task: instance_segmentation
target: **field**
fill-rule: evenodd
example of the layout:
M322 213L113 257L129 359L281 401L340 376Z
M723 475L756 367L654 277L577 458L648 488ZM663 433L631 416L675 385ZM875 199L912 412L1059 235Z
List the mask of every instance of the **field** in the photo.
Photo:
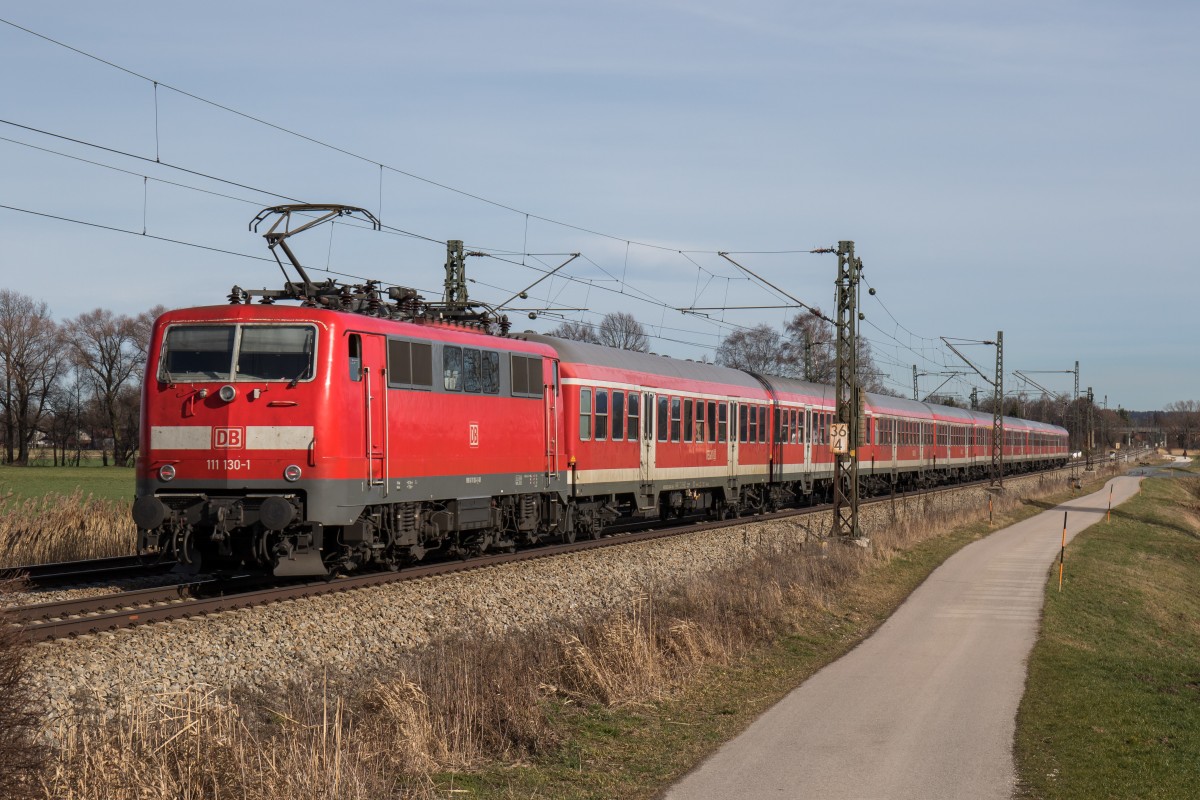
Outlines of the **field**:
M1016 748L1024 798L1200 798L1200 581L1200 476L1146 480L1139 495L1113 512L1111 523L1101 523L1078 536L1066 550L1066 583L1059 594L1056 572L1048 583L1042 633L1030 659L1028 688L1019 711Z
M21 499L40 498L46 495L72 495L77 489L85 496L90 495L98 499L124 502L131 504L134 498L134 469L124 467L102 467L98 458L84 458L81 467L57 467L38 465L26 467L0 466L0 501L9 498Z
M132 554L135 549L135 531L129 512L134 490L134 472L132 468L100 467L98 460L87 460L82 467L31 466L27 467L0 466L0 568L27 564Z

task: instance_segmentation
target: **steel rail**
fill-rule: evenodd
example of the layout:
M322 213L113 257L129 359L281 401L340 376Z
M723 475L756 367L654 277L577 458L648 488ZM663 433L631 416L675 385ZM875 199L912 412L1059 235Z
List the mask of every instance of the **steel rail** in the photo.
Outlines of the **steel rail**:
M245 591L236 591L264 578L257 576L241 576L233 582L214 579L101 596L12 608L6 611L16 627L36 642L122 629L157 622L177 620L291 600L303 599L387 584L477 570L501 565L586 551L598 548L624 545L748 524L778 520L831 511L830 503L806 508L767 512L722 520L700 521L677 520L683 524L566 543L545 545L514 552L480 556L464 561L438 562L388 571L272 586ZM866 501L866 505L988 486L989 479L878 496ZM1023 473L1021 477L1073 469L1078 465L1068 464L1036 472Z

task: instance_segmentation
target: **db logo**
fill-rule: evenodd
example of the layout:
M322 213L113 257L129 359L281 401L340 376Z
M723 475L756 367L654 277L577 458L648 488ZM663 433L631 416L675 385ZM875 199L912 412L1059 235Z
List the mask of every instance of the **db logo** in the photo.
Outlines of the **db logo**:
M469 423L469 446L476 449L479 445L479 425L476 421Z
M244 428L238 427L218 427L213 429L213 447L217 449L241 449L244 445Z

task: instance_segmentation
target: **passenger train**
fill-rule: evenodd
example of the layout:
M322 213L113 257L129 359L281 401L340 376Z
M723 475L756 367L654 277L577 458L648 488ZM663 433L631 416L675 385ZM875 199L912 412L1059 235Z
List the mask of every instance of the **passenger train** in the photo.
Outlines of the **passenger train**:
M322 303L252 305L235 290L232 304L170 311L154 324L144 385L136 499L132 510L142 549L160 551L194 567L225 564L283 575L324 575L374 564L393 569L439 551L460 556L536 543L597 536L617 520L701 513L726 516L830 498L835 467L829 436L835 411L832 387L712 365L531 334L498 335L474 326L399 312L400 306L372 301L365 314ZM991 468L992 415L867 393L857 456L862 487L869 492L983 477ZM1006 472L1065 464L1069 454L1065 428L1005 417L1003 451Z

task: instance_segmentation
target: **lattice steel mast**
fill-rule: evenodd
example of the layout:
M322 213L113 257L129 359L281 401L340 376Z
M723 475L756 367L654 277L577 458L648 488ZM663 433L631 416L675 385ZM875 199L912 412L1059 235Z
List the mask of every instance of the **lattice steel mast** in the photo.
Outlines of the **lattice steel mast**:
M992 452L992 481L997 487L1003 488L1003 404L1003 331L998 331L995 343L996 351L996 367L994 385L993 431Z
M835 403L837 423L842 427L832 442L835 461L832 536L862 538L859 520L858 462L856 450L859 444L861 407L860 390L857 384L857 346L859 314L858 297L862 261L854 256L854 241L839 241L837 253L839 264L837 286Z

